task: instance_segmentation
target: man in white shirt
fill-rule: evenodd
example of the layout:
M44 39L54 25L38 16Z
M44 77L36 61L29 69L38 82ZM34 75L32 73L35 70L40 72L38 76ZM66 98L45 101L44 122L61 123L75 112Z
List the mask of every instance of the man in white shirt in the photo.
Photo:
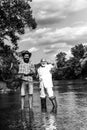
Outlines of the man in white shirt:
M55 67L51 64L47 64L47 61L45 59L41 59L41 64L38 70L38 74L40 83L40 90L41 88L40 92L41 104L42 110L44 108L46 111L46 96L48 95L49 98L52 103L53 107L53 110L52 108L53 112L56 112L57 110L57 106L56 97L54 95L53 88L52 73L52 69Z

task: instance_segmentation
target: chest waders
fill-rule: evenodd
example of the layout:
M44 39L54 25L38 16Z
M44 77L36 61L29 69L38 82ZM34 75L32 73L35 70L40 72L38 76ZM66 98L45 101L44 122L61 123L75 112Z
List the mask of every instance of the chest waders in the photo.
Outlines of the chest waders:
M56 97L53 97L49 98L53 106L52 111L50 111L56 113L57 111L57 104Z
M41 110L42 112L46 112L47 110L46 101L46 97L44 98L40 98L41 100Z

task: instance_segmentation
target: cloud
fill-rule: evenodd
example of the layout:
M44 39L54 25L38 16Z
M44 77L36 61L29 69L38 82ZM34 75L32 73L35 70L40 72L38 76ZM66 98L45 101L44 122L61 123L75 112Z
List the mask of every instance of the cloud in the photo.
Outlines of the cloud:
M27 51L34 52L35 52L39 50L38 48L34 47L31 48Z
M83 26L85 25L80 25L82 26L75 26L71 27L69 26L61 28L55 28L57 29L51 28L40 28L36 29L32 34L32 32L28 32L27 35L24 36L20 41L20 43L30 43L28 44L33 45L37 47L52 45L52 47L56 45L54 45L55 43L59 45L57 45L60 49L60 43L64 45L64 43L71 44L72 46L73 42L75 45L75 42L80 41L82 42L83 38L85 43L87 40L87 25Z
M45 54L50 54L55 55L56 54L57 55L60 51L61 53L61 51L66 53L66 55L67 53L69 57L70 53L71 52L69 52L73 46L71 45L66 44L68 43L56 43L52 45L50 45L46 47L45 48L43 51Z
M72 41L75 41L76 39L76 41L84 38L85 40L87 36L87 26L80 26L82 27L78 26L80 27L66 27L59 29L52 30L54 29L52 29L47 32L43 33L41 38L36 40L38 40L38 45L42 46L45 45L54 44L52 43L66 42L67 40L68 43Z
M43 50L45 54L49 57L50 60L52 60L52 62L55 62L56 58L56 55L61 52L65 52L66 54L66 58L68 59L72 56L71 51L71 47L72 49L73 45L69 45L66 43L57 43L52 45L48 47L47 47Z
M40 25L44 25L48 24L46 25L50 24L48 25L53 24L58 24L58 22L62 21L67 18L67 17L70 13L74 13L82 10L86 8L87 8L87 0L54 0L56 1L52 0L33 0L32 5L33 11L38 24Z
M75 12L83 9L87 8L87 0L74 0L76 1L71 1L71 6L69 8L72 12L75 11Z
M87 26L87 22L83 20L81 21L75 21L75 23L73 23L73 26Z
M87 42L82 44L85 46L87 46Z
M25 39L20 40L20 42L32 41L33 39L29 37L27 38L23 38Z
M67 53L66 57L68 60L71 56L72 58L71 50L65 51L66 55Z
M64 43L56 43L51 45L50 48L55 49L61 49L62 48L67 49L67 47L70 48L73 46L71 45L67 45L69 44L62 42Z
M29 31L22 36L19 42L22 43L26 42L24 43L29 42L29 44L38 44L38 40L39 42L43 37L45 34L48 34L46 33L51 31L51 28L37 28L37 29L32 32L31 30L31 32Z
M46 54L54 53L56 51L53 49L45 49L42 51Z
M50 31L50 28L49 28L43 27L45 28L40 28L36 30L36 34L42 34L48 32L46 31Z

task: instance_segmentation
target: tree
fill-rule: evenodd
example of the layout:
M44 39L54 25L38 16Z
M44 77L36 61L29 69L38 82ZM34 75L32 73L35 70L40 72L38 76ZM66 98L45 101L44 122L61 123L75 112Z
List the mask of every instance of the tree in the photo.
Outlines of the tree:
M30 6L29 1L31 2L31 0L2 0L0 2L0 46L2 46L2 43L3 45L5 39L10 39L10 40L13 44L16 50L18 46L17 45L17 40L19 40L19 35L21 35L25 33L25 28L28 27L34 29L36 28L36 24L35 20L32 15L31 7Z
M16 50L18 48L18 44L17 41L19 40L20 36L21 35L25 33L26 28L30 28L35 29L37 25L34 18L32 14L32 9L31 11L30 2L33 0L0 0L0 79L5 80L14 80L15 78L15 74L17 74L18 68L18 63L14 56L13 55L13 49ZM13 48L12 50L11 47L3 43L5 39L10 40L13 46L12 46ZM12 64L12 69L10 69Z
M53 73L53 77L56 79L62 79L64 74L63 71L63 67L65 66L66 60L66 53L65 52L61 52L57 54L56 57L56 63L58 68L54 70L56 71Z
M75 72L77 73L77 71L79 72L80 72L82 78L83 78L87 77L87 46L85 45L79 44L75 46L76 47L71 48L71 51L74 57L73 57L80 65L80 66L79 68L78 66ZM79 69L79 71L78 71L78 67ZM77 64L76 63L76 65L77 65Z
M83 57L84 53L84 46L81 44L76 45L75 47L71 48L71 52L74 57L78 59L81 59Z
M11 78L15 75L13 74L17 74L18 70L18 63L16 59L13 54L12 50L11 50L10 46L6 45L4 45L2 49L0 51L0 76L2 80L6 80Z
M56 61L58 69L55 71L54 76L55 79L72 79L83 78L87 77L87 46L81 44L77 44L79 45L75 45L72 49L71 47L71 53L74 55L67 60L66 57L66 53L62 52L58 53L56 56ZM81 67L81 62L83 63L83 67Z
M65 76L64 74L65 78L72 79L80 78L81 74L81 68L80 64L79 59L75 58L76 57L71 57L70 59L66 61L65 68Z
M66 57L66 53L65 52L61 52L56 55L56 59L57 67L60 68L58 67L63 67L65 65Z

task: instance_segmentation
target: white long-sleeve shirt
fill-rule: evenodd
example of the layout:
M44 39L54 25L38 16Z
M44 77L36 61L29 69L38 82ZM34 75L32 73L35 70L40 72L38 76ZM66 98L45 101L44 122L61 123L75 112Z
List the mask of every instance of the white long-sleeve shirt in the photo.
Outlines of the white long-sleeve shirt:
M38 73L41 86L43 84L45 88L52 87L53 87L52 76L51 70L53 67L54 66L50 64L46 64L45 67L40 66L38 70Z

